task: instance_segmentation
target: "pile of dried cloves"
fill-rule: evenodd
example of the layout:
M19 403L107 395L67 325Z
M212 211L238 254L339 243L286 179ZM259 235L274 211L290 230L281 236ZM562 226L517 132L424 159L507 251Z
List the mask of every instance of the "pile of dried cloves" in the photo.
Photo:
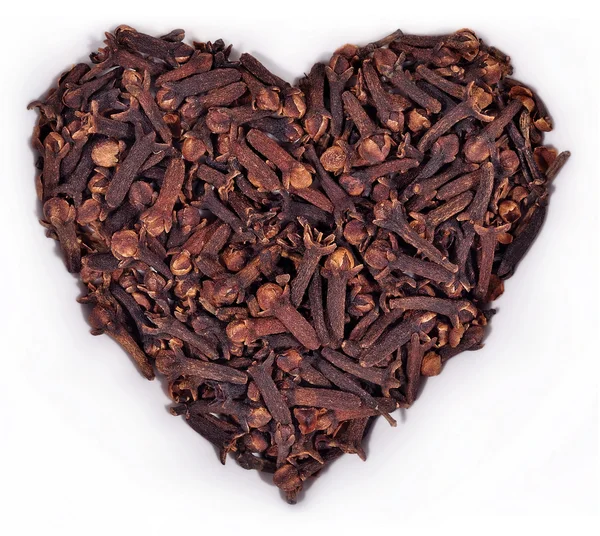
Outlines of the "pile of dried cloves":
M421 377L439 374L444 362L463 351L479 349L493 311L486 306L503 292L503 280L510 276L543 225L550 184L570 154L543 145L543 133L552 129L552 120L537 93L513 78L508 56L480 41L470 29L440 36L393 35L366 46L343 45L326 64L318 63L293 87L247 53L233 61L223 41L186 44L181 29L156 39L123 25L106 35L106 46L62 75L45 99L31 103L41 112L32 139L39 154L37 188L49 237L59 240L69 271L79 274L89 293L80 300L90 305L93 334L106 333L122 345L148 379L157 371L167 379L174 415L183 415L190 426L220 449L222 463L230 452L242 467L273 473L274 482L293 503L306 480L345 452L365 456L361 443L374 418L381 415L394 426L393 410L414 403Z

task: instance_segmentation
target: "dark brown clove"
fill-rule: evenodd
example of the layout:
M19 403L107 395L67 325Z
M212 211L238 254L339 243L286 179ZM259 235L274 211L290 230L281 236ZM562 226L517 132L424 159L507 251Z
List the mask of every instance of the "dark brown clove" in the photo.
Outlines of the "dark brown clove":
M283 289L278 285L271 282L260 287L257 292L257 296L258 302L262 310L267 314L277 317L286 327L303 345L312 350L319 348L320 344L313 328L298 312L292 305L289 300L289 288Z

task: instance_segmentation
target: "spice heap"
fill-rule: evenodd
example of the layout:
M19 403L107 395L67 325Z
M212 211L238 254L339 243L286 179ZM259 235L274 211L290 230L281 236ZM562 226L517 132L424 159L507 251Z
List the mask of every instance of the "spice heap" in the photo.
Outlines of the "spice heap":
M496 298L543 225L550 184L569 155L543 145L543 133L552 129L552 120L537 93L513 78L508 56L482 43L470 29L443 36L408 36L399 31L365 47L345 45L326 64L317 63L296 87L284 81L247 53L234 62L224 42L184 44L182 29L156 39L123 25L107 36L106 46L64 74L44 100L33 103L41 113L32 138L39 153L37 188L49 237L59 240L69 271L79 274L89 293L80 300L92 306L90 320L94 334L107 333L124 347L147 379L157 372L166 377L175 415L183 415L190 426L220 449L222 463L230 452L243 468L269 472L292 503L306 480L345 452L365 457L361 444L371 422L379 415L395 426L392 411L414 403L422 376L439 375L444 362L463 351L480 349L492 310L486 306Z

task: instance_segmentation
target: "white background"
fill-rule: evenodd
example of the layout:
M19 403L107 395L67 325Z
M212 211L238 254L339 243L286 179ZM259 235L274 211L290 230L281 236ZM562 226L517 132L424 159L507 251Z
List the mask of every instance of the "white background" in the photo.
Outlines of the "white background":
M2 302L0 306L0 534L88 535L103 534L296 534L367 533L492 532L500 527L519 535L567 524L570 534L587 534L598 512L598 189L600 149L598 134L598 35L585 2L452 2L448 1L296 2L122 2L92 1L15 4L2 29L0 150L2 155L0 210ZM37 222L33 161L29 138L36 114L24 110L29 101L43 94L61 72L99 46L104 32L123 23L157 35L182 26L196 41L223 38L240 50L255 53L280 76L292 80L347 41L365 44L399 28L409 33L441 33L467 27L513 57L516 77L538 88L554 117L556 128L547 141L574 154L558 178L544 230L513 278L508 281L484 350L460 355L448 363L440 377L430 378L419 400L392 429L380 418L368 443L368 462L346 455L313 484L302 502L292 507L281 500L276 489L232 462L222 468L211 446L166 409L169 401L158 382L145 382L122 351L107 337L92 337L76 297L81 292Z

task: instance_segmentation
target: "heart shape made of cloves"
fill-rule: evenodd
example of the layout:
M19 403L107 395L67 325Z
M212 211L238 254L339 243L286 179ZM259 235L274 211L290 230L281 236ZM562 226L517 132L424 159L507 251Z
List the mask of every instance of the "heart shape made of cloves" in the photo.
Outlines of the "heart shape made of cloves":
M92 334L106 333L121 344L147 378L164 375L174 405L171 410L217 447L223 463L230 452L242 467L274 473L274 482L293 503L306 480L346 452L365 458L362 441L374 418L380 415L395 425L391 412L414 403L421 377L439 374L445 361L463 351L479 349L492 311L487 305L503 292L503 285L538 234L545 217L549 185L569 155L543 145L543 135L553 124L537 93L512 78L509 58L467 30L440 36L405 35L399 31L366 46L345 45L326 63L317 63L296 87L284 81L247 53L234 62L224 42L184 44L182 29L156 39L121 25L91 59L68 70L44 99L31 104L41 112L32 138L39 154L37 188L48 234L60 242L69 271L78 273L89 292L80 301L91 305Z

